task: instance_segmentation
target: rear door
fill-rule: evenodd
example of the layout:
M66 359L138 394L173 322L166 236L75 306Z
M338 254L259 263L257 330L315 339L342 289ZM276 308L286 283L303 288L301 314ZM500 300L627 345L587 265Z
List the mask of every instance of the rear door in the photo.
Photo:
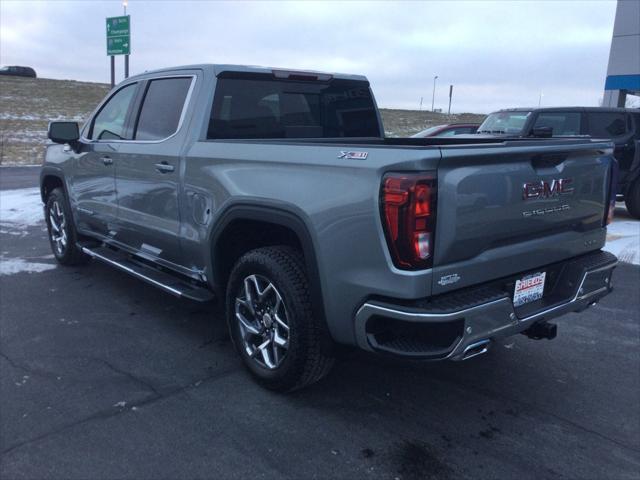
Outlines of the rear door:
M140 107L132 123L132 141L121 143L118 150L115 181L118 194L118 224L116 240L130 249L154 260L166 261L169 266L180 265L180 243L179 239L180 221L178 203L180 183L181 159L184 136L178 134L186 114L186 106L195 81L195 75L172 75L146 80L142 86L143 91Z
M608 196L608 186L611 157L606 153L608 144L563 140L513 141L498 145L451 146L442 148L442 160L438 170L438 195L434 255L434 293L483 282L565 259L599 248L604 244L605 234L603 223Z
M614 155L618 161L620 169L621 180L624 180L625 174L629 172L632 163L635 150L633 124L630 114L623 111L617 112L587 112L588 126L588 134L593 138L605 138L614 140L615 146Z
M73 174L70 180L72 197L76 206L77 224L80 229L106 236L112 231L117 215L117 204L115 182L115 159L122 141L127 139L127 128L138 84L132 83L117 89L103 104L86 128L81 140L80 153L77 157Z

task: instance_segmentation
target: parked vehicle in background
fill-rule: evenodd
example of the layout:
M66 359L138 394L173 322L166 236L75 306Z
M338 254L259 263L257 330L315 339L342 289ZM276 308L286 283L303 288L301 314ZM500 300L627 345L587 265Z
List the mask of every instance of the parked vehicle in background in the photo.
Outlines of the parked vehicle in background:
M95 258L175 295L202 302L217 298L224 304L231 337L247 369L266 387L289 391L319 380L332 367L334 343L415 359L463 360L485 353L492 341L522 332L535 339L555 337L555 326L547 321L560 315L585 309L609 293L617 257L601 250L605 243L612 185L612 142L587 139L530 139L463 136L448 138L385 138L373 95L366 77L229 65L200 65L147 72L126 80L110 92L80 131L76 122L51 122L48 137L59 145L48 146L40 184L51 248L60 264L73 265Z
M480 124L470 123L455 123L453 124L446 124L430 127L411 136L411 138L441 137L446 137L464 134L475 134Z
M34 78L36 78L36 73L34 69L30 67L22 66L5 66L0 69L0 75L15 76Z
M552 108L521 108L501 110L490 114L478 129L478 133L505 136L535 137L588 136L597 139L611 139L614 143L614 153L619 165L618 185L617 192L620 199L624 199L629 213L634 217L640 219L640 154L638 150L640 142L640 109L585 107L556 107Z

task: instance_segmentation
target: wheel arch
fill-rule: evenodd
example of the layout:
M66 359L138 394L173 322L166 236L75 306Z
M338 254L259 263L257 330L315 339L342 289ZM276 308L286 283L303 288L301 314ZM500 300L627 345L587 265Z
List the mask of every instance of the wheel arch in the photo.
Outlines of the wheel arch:
M228 278L234 264L241 255L252 249L279 244L289 245L300 249L303 255L310 286L313 312L316 318L326 321L319 269L314 241L307 224L299 214L281 206L270 206L250 204L231 205L220 215L210 236L209 269L212 285L217 294L224 298ZM255 236L256 228L261 228ZM236 248L229 250L230 244ZM244 237L237 241L244 233Z
M54 188L62 188L67 195L67 190L63 173L59 169L51 167L43 167L40 176L40 188L41 198L44 204L45 203L48 195Z

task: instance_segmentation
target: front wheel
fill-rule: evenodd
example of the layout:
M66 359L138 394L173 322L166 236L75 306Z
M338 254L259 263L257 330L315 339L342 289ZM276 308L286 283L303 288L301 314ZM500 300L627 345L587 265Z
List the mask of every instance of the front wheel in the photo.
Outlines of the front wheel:
M627 208L628 213L633 217L640 220L640 178L637 178L628 190L625 196L625 204Z
M51 191L47 198L45 208L45 215L51 248L56 259L60 264L67 265L76 265L85 263L91 258L82 252L77 245L77 237L70 209L64 191L60 188L56 188Z
M229 279L227 291L227 318L232 340L248 370L265 387L279 391L292 391L316 382L328 373L333 363L331 340L325 323L313 316L308 284L302 255L294 249L284 246L276 246L257 249L244 254L235 265Z

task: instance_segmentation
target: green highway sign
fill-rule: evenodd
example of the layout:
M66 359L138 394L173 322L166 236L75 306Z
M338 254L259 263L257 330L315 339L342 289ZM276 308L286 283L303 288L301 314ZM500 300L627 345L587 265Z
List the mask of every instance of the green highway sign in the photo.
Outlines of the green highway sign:
M130 32L130 16L123 16L106 18L107 55L129 55L131 51Z

